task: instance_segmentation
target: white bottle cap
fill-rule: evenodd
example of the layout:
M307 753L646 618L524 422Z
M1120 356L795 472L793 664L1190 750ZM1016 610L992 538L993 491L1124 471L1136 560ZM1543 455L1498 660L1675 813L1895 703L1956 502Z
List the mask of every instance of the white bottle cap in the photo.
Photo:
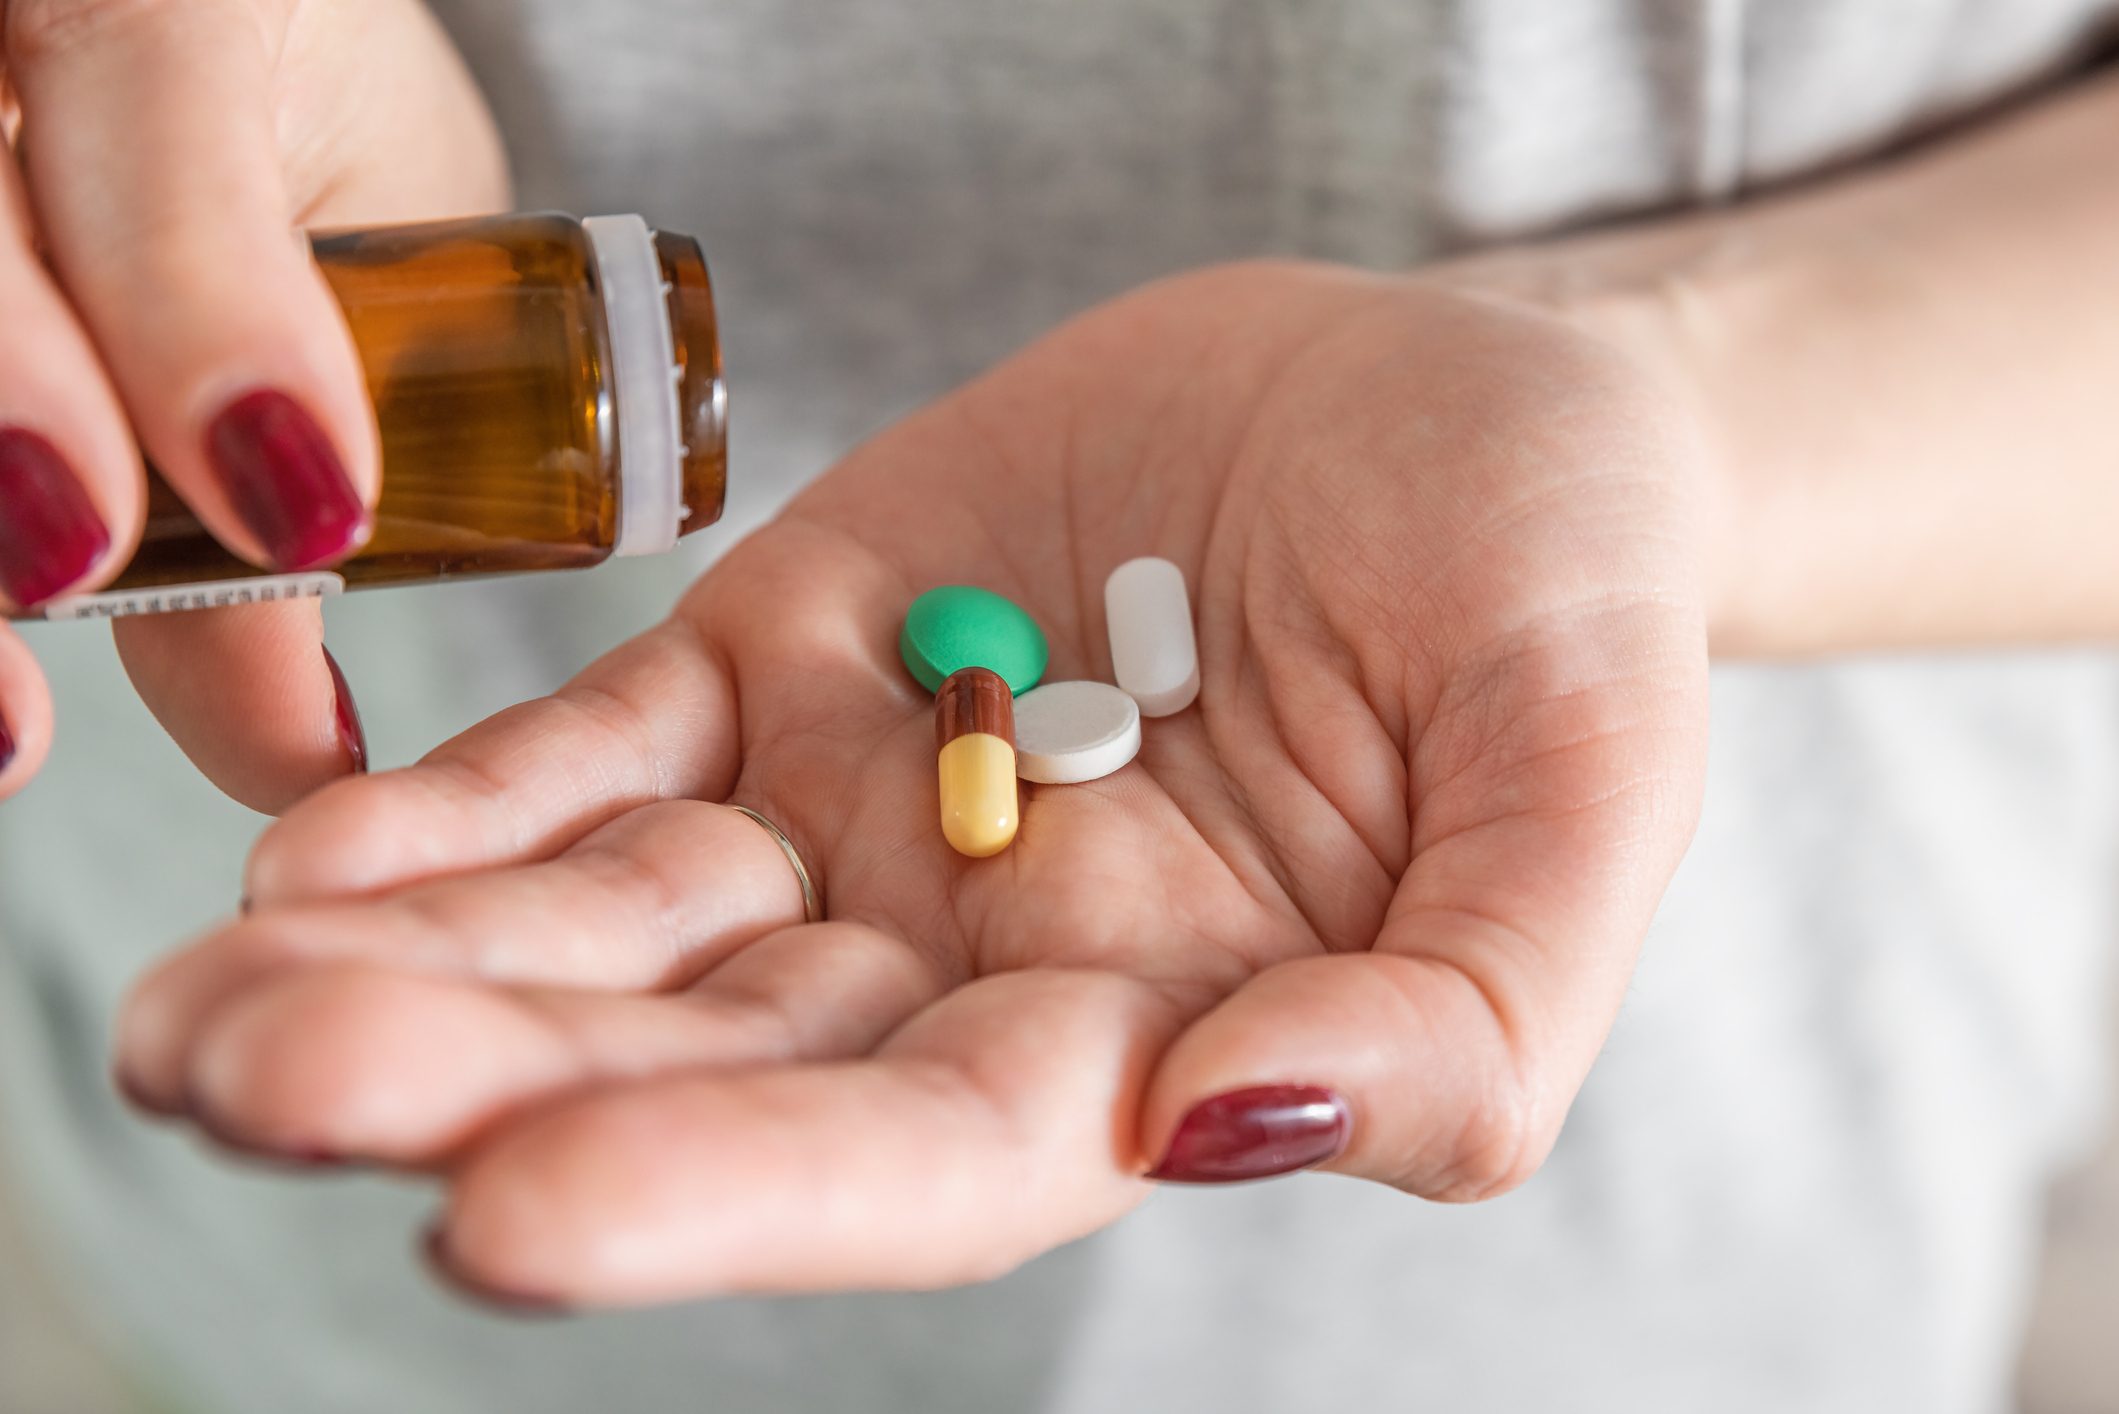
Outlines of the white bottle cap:
M685 453L680 426L679 369L665 283L650 228L638 214L589 217L583 221L602 289L612 367L609 382L620 468L618 524L612 553L619 556L658 554L674 548L684 513L682 464Z

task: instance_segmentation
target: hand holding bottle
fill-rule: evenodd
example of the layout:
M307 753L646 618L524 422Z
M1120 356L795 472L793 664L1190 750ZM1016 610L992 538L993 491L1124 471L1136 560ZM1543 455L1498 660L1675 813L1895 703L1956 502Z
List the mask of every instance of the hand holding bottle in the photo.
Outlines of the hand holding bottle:
M407 0L181 0L159 5L108 5L79 0L10 0L0 7L0 75L17 110L10 126L19 163L0 164L0 606L18 609L99 586L128 561L145 517L143 453L227 549L254 563L293 570L329 564L360 545L380 482L374 422L345 324L294 228L449 215L505 205L505 171L494 132L470 80L425 9ZM313 604L264 606L119 623L118 644L139 692L196 763L239 800L271 810L352 767ZM51 700L21 639L0 625L0 797L24 785L49 749Z
M1164 1178L1253 1177L1308 1160L1445 1199L1501 1192L1537 1167L1611 1021L1648 919L1689 834L1704 766L1706 640L1701 510L1714 470L1689 406L1631 352L1543 312L1432 283L1315 267L1239 266L1164 283L1096 311L864 447L705 576L665 625L608 656L556 696L508 711L406 769L329 786L267 833L248 869L256 912L177 957L143 985L123 1021L120 1073L140 1098L251 1149L387 1163L442 1176L451 1189L439 1250L467 1280L516 1297L616 1304L711 1292L929 1285L980 1279L1116 1218ZM984 583L1029 608L1052 638L1052 677L1102 676L1101 588L1111 567L1143 553L1177 560L1195 590L1203 686L1194 709L1152 723L1137 764L1096 783L1032 790L1009 852L968 861L936 830L933 701L900 666L896 633L911 596L935 583ZM766 830L721 802L752 807L785 829L821 885L827 921L808 925L796 876Z

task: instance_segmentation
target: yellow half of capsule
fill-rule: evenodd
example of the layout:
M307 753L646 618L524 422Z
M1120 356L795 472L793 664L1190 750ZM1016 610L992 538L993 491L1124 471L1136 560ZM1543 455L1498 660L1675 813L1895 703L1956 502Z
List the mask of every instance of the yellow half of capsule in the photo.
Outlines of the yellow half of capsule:
M1007 741L986 732L973 732L950 741L938 753L941 817L944 836L957 852L975 858L989 857L1009 847L1018 828L1016 765L1014 751Z

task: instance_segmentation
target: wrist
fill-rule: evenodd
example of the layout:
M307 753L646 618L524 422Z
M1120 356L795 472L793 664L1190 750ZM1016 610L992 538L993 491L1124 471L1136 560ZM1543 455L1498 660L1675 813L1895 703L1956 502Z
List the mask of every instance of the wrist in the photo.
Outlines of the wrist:
M1779 635L1766 620L1760 600L1761 529L1776 516L1764 503L1767 487L1750 475L1738 440L1741 421L1728 406L1727 389L1742 384L1726 373L1738 343L1736 327L1738 254L1703 220L1500 250L1457 261L1432 273L1455 288L1535 309L1618 354L1654 386L1693 448L1681 461L1689 484L1680 489L1695 509L1697 594L1706 619L1711 649L1718 654L1773 652Z
M1624 351L1695 413L1703 445L1702 586L1716 652L1766 654L2109 638L2119 631L2119 567L2105 542L2119 512L2110 419L2111 376L2119 364L2119 283L2108 255L2119 199L2108 156L2119 82L2107 77L1873 167L1729 208L1467 260L1456 276L1536 304Z

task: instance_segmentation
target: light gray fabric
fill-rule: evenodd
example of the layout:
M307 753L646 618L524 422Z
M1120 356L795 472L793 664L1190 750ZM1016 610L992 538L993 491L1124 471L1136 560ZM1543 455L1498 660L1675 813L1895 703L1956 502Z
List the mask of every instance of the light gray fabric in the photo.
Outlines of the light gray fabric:
M127 979L184 933L229 908L254 820L196 781L128 696L102 633L72 625L33 633L59 688L65 734L45 780L0 816L0 1134L93 1318L170 1410L440 1414L714 1411L1102 1414L1117 1410L1985 1411L2002 1407L2041 1183L2094 1119L2098 1004L2119 902L2119 670L2089 654L1720 671L1709 806L1611 1042L1546 1173L1522 1192L1482 1208L1441 1208L1335 1178L1159 1196L1140 1214L986 1289L921 1296L731 1302L558 1325L496 1322L434 1295L410 1258L425 1191L379 1180L293 1181L236 1169L120 1115L103 1081L109 1017ZM863 7L817 0L458 0L444 6L513 135L525 203L646 213L707 240L723 304L735 397L733 527L752 524L853 440L1095 300L1159 273L1265 251L1401 266L1462 243L1707 199L1861 156L2065 67L2119 7L2087 0L1286 0L897 0ZM332 607L332 632L385 765L560 677L660 611L697 553L575 577L356 597Z

